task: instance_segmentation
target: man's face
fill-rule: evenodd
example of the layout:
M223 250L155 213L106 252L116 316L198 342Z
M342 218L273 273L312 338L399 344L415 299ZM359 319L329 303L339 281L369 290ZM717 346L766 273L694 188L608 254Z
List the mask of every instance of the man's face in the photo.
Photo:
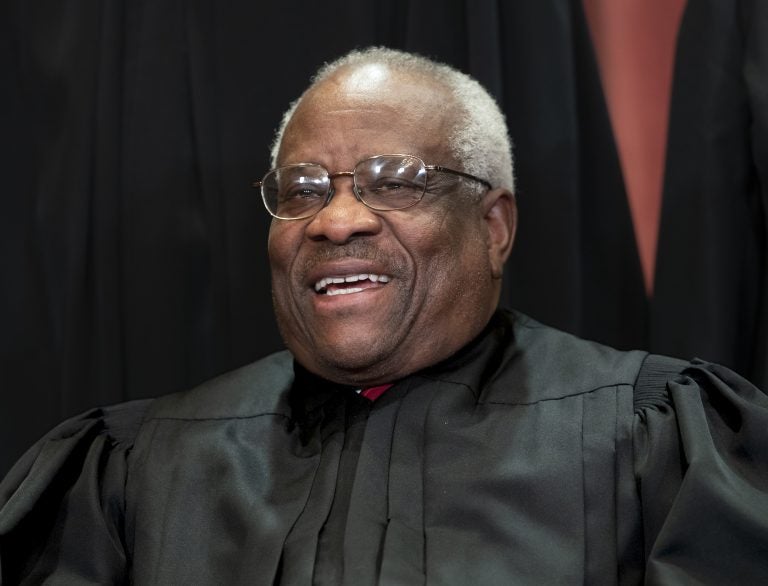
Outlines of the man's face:
M275 310L284 340L299 362L313 372L334 381L363 386L391 382L450 356L475 336L487 322L498 300L499 282L489 262L488 232L482 204L461 192L468 188L451 175L432 173L424 200L406 210L379 212L368 209L353 196L351 178L344 176L334 179L335 194L329 205L312 218L301 220L273 220L268 238ZM357 162L374 154L414 154L429 163L461 168L445 147L450 126L445 113L445 96L439 88L376 65L339 74L314 89L302 102L286 130L279 153L279 165L307 162L320 163L332 173L352 170ZM345 279L344 283L328 284L328 279Z

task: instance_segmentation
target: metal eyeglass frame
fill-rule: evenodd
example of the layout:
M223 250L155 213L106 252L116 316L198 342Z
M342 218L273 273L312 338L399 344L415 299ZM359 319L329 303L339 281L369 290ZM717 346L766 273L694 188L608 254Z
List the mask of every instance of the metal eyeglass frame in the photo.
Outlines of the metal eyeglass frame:
M382 157L408 157L419 161L426 171L434 171L448 173L478 182L490 190L492 186L489 182L476 176L440 165L428 165L419 157L413 155L396 153L386 153L364 158L357 162L352 171L342 171L331 174L324 166L317 163L297 163L271 169L263 176L262 180L255 181L250 185L254 188L259 188L262 196L262 201L269 214L275 218L288 221L307 219L317 214L329 204L335 193L333 186L333 180L338 177L347 176L352 177L354 186L353 192L357 200L362 204L372 210L383 212L407 209L416 205L423 199L427 185L425 181L421 195L410 204L406 206L397 208L377 208L368 203L361 198L355 179L355 170L361 163ZM329 187L323 204L310 214L297 217L283 217L272 212L267 204L264 188L264 180L269 174L284 168L294 167L303 165L310 165L323 168L328 175Z

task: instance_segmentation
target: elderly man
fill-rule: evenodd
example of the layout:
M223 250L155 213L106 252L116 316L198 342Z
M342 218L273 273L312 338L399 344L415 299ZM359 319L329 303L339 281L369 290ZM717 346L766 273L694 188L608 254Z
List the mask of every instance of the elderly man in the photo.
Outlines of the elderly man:
M16 582L176 584L634 584L754 584L768 581L768 399L746 381L718 366L617 351L549 329L520 314L497 310L503 266L512 246L516 222L509 141L503 117L492 99L475 81L450 68L413 55L372 48L327 65L285 116L273 149L273 167L257 185L273 221L269 237L275 311L289 352L279 353L185 393L93 411L59 426L21 460L0 488L0 558L3 580Z

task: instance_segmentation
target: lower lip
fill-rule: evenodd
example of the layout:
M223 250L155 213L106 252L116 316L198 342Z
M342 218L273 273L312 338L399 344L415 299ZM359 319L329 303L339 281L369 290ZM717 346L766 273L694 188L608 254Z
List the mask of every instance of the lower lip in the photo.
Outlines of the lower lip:
M313 293L313 302L316 308L321 311L331 311L342 308L346 309L353 308L358 305L363 306L361 309L369 310L372 303L378 303L375 299L379 294L388 288L388 285L379 285L367 288L355 293L331 295Z

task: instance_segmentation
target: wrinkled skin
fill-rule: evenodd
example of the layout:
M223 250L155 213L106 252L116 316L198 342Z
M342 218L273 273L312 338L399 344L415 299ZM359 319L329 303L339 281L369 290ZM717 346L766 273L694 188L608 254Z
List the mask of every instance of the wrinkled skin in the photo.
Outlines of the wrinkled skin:
M335 194L329 205L312 218L292 221L272 220L269 239L274 304L282 336L298 361L309 370L332 381L362 386L391 382L450 356L483 330L498 302L502 266L512 246L516 214L513 196L506 189L493 189L478 200L460 192L467 185L446 174L432 173L428 190L420 204L405 210L378 212L368 209L354 197L351 177L335 178ZM376 154L403 153L420 156L425 162L463 169L447 150L445 138L451 129L451 104L444 90L433 82L377 65L343 69L308 92L285 131L277 163L317 162L334 172L351 170L359 160ZM365 283L365 289L354 294L331 296L316 293L313 285L323 277L356 274L388 275L389 283Z

